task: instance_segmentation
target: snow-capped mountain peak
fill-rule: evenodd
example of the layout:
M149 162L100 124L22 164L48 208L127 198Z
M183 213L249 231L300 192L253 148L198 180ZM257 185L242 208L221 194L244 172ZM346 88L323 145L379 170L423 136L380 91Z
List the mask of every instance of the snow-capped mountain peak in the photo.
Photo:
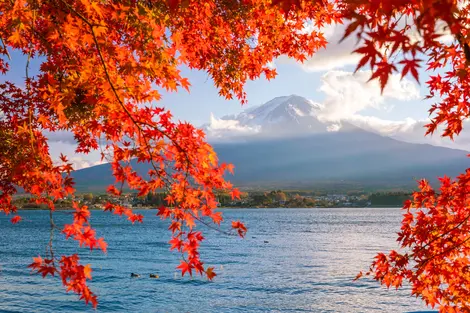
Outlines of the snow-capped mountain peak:
M303 97L295 95L277 97L261 105L250 108L235 116L225 116L221 118L211 117L211 122L204 127L210 138L221 139L252 135L267 137L279 137L296 134L318 133L335 130L338 128L332 128L330 124L319 121L317 117L322 108L321 104L316 103Z
M298 117L307 117L316 116L317 112L321 107L312 101L296 95L292 95L290 96L284 96L275 98L262 105L248 109L237 116L237 118L240 122L254 124L262 126L268 124L283 122L289 120L298 123Z

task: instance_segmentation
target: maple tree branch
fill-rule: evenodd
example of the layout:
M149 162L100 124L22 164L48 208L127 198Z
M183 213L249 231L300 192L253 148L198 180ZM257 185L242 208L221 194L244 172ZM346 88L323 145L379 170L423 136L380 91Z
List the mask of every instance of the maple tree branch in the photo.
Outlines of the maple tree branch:
M38 39L41 41L45 48L47 48L48 52L52 52L54 49L51 45L49 41L45 38L43 34L39 32L35 29L30 30L32 31L37 38ZM57 30L62 39L63 36L61 31L60 28L57 28ZM68 58L69 56L69 51L65 49L64 48L64 51ZM57 26L59 26L58 24Z
M80 13L73 8L70 4L63 0L59 0L71 11L75 14L81 19L88 25L92 28L93 27L97 25L93 24L85 17Z
M150 161L150 163L153 168L158 175L159 178L164 180L169 184L172 182L169 182L167 178L163 176L158 174L158 171L161 170L161 167L158 167L155 163L153 156L152 158L151 148L145 136L144 137L144 138L146 146L147 151L149 155Z
M428 247L434 242L442 238L458 228L470 219L470 214L468 214L465 218L464 220L463 220L454 227L444 233L441 234L430 241L420 248L420 249L409 256L410 258L414 256L423 250L427 247Z
M173 142L173 143L181 152L185 152L179 144L170 137L169 138L168 134L156 127L143 122L137 122L129 111L125 106L123 102L119 96L115 87L111 80L111 78L108 70L95 33L94 28L95 25L91 23L88 19L74 9L65 1L61 0L66 6L89 26L92 34L93 40L97 49L101 64L105 73L106 78L113 92L121 107L125 112L131 120L138 128L141 133L143 131L139 125L140 124L145 124L156 130L168 139ZM142 137L146 140L145 136ZM185 154L188 159L187 155Z
M458 41L461 46L464 53L467 64L470 62L470 48L467 42L464 41L464 36L460 32L455 35L456 40Z
M53 244L54 234L54 230L56 227L56 226L53 219L53 213L51 209L49 210L50 214L49 216L50 220L50 237L48 247L49 247L49 251L51 258L53 261L54 263L54 257Z
M108 161L108 163L111 163L111 159L108 158L108 153L104 151L102 145L101 138L100 136L98 140L99 142L99 146L98 144L101 153L102 159L101 157L101 161L104 159ZM108 149L108 145L106 145L106 150Z
M156 130L172 142L185 156L189 165L190 164L188 155L181 146L166 133L157 127L136 120L128 110L119 96L115 87L112 81L108 70L106 64L105 60L100 48L99 43L94 30L94 25L86 18L81 14L74 9L65 1L61 0L68 8L87 24L90 28L91 32L100 60L102 66L105 74L106 79L110 85L114 95L121 107L129 118L137 128L139 132L144 140L151 159L151 163L156 172L158 169L154 163L150 150L150 146L142 128L140 124L146 125Z
M207 227L216 231L224 234L230 236L237 236L237 235L221 229L216 227L211 224L208 223L204 221L200 218L194 215L193 213L189 212L192 217Z
M29 76L29 67L33 49L33 42L31 37L29 48L25 69L26 81L26 85L28 97L29 106L28 107L29 125L29 129L31 141L31 147L34 152L34 145L33 143L35 139L33 132L33 124L32 126L33 120L33 111L31 99L31 88L30 84L31 84ZM33 9L33 18L31 26L31 29L34 34L35 31L36 9Z
M180 146L178 142L169 136L168 134L157 127L141 121L137 121L126 107L121 99L118 94L114 84L113 84L102 53L100 48L99 43L94 30L95 25L91 23L88 19L78 12L65 1L61 0L67 7L88 25L89 25L91 32L103 69L105 73L106 79L109 83L115 97L123 110L137 128L138 128L139 132L144 140L150 157L151 157L148 140L144 133L142 127L139 125L146 125L151 128L159 132L163 136L170 140L185 157L187 162L187 169L192 164L186 151ZM151 159L152 166L157 172L157 168L154 163L152 157Z
M140 134L144 140L148 151L152 161L151 162L153 167L157 172L157 168L155 165L151 156L150 147L147 137L144 133L143 128L139 125L146 125L151 128L152 128L160 133L169 140L184 154L189 166L191 164L188 156L185 150L172 138L166 133L157 127L144 122L138 121L134 118L130 112L125 106L118 94L116 88L112 82L103 56L95 33L92 24L89 23L94 41L106 76L106 78L111 87L112 90L122 109L123 109L130 119L138 129Z
M121 181L121 185L119 189L120 193L122 194L124 183L124 181Z
M440 256L444 255L461 246L470 240L470 235L469 237L458 244L455 245L437 254L436 254L425 260L417 267L416 272L417 272L421 271L424 266L430 261L439 256Z
M188 156L186 152L177 141L176 141L172 138L166 133L157 127L148 123L143 121L139 121L140 124L145 125L157 131L172 142L178 150L184 154L186 159L188 163L189 166L191 163Z
M0 37L0 41L5 51L5 53L10 61L11 61L11 57L6 46L2 37Z

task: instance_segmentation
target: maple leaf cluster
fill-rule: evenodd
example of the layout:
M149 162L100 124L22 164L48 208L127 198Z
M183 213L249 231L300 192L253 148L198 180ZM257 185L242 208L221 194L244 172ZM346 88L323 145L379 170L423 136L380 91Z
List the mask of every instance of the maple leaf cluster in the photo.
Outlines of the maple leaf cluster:
M184 255L180 268L183 275L197 273L211 279L216 276L213 267L205 267L199 256L198 249L204 238L201 232L195 230L198 224L219 228L223 218L217 207L215 191L222 190L237 198L241 193L225 179L226 172L234 172L231 164L220 164L211 146L206 142L204 133L189 123L175 121L168 110L159 106L162 90L173 92L189 90L190 82L181 73L181 67L206 71L223 97L246 103L244 84L263 75L269 80L277 74L268 64L275 58L284 54L301 62L327 44L319 28L339 19L339 12L333 4L305 3L300 11L292 10L287 12L269 0L206 1L184 0L153 1L43 0L0 1L0 73L6 74L12 71L25 73L24 83L18 84L4 80L0 85L0 211L14 215L11 222L22 224L11 197L20 189L31 195L31 201L49 206L52 234L58 227L67 239L75 240L81 246L106 252L107 244L93 229L91 211L76 200L71 165L65 155L57 162L51 158L48 143L48 134L61 131L72 132L77 143L76 152L85 154L98 150L111 165L116 182L107 189L112 198L120 196L124 187L136 191L140 197L160 190L167 193L167 205L158 210L159 217L169 220L171 234L170 247ZM45 257L34 258L30 267L44 276L59 274L66 289L75 292L86 302L96 306L97 299L87 286L91 271L90 267L79 265L79 255L59 256L61 251L55 251L52 236ZM61 227L53 223L54 202L65 197L73 198L73 219ZM143 216L111 199L104 210L126 218L133 223L143 223ZM25 67L12 67L11 54L14 50L22 52L27 60ZM150 165L150 170L143 177L132 168L131 160ZM238 220L232 224L233 232L243 237L248 229ZM40 63L39 72L30 68L31 59ZM304 31L307 20L315 26L313 31Z
M429 93L426 98L436 101L429 111L430 123L426 125L428 135L443 127L442 136L452 139L462 131L463 121L469 118L469 81L470 50L469 45L470 5L469 1L441 0L437 1L417 0L379 0L365 1L347 0L343 13L351 19L344 37L356 35L360 46L354 51L362 55L356 69L368 66L372 72L371 79L378 79L383 90L393 73L400 73L402 77L410 74L419 82L418 68L424 67L429 75L427 85ZM392 251L387 254L381 253L377 255L368 274L387 286L400 287L405 280L412 286L412 294L421 297L430 307L438 306L441 312L470 312L469 240L469 189L470 169L454 180L445 177L440 179L440 188L437 192L425 181L419 181L419 190L415 192L413 200L405 203L401 230L397 239L403 252Z
M431 134L444 125L443 135L452 138L461 132L463 120L469 117L469 2L453 0L308 0L223 0L111 1L85 0L18 0L0 2L0 72L25 71L24 85L5 81L0 84L0 211L13 215L13 224L22 221L11 199L19 188L30 194L34 202L48 205L51 212L51 228L55 229L52 216L55 201L65 197L74 197L73 168L64 155L58 164L50 157L47 133L65 131L73 133L77 144L76 152L85 154L98 149L111 164L116 183L108 188L109 195L120 197L124 186L134 190L141 196L163 190L167 193L167 205L158 209L157 215L169 221L170 247L184 255L180 267L182 274L200 273L211 279L217 274L200 260L198 249L204 238L195 228L200 224L218 227L223 219L217 208L215 190L224 190L236 198L240 192L225 179L226 172L233 172L233 166L219 163L203 132L188 123L175 121L168 110L158 105L162 90L174 92L190 89L190 82L180 74L182 66L207 72L222 97L246 103L245 82L263 76L271 80L277 73L268 64L283 54L301 63L327 44L321 28L333 23L348 23L344 37L357 36L359 46L354 52L362 56L356 69L370 67L372 79L377 79L383 90L392 74L411 75L419 82L419 68L425 66L431 77L427 82L429 97L437 101L430 109L431 121L426 127ZM414 293L432 305L437 304L442 312L463 312L469 307L470 293L467 289L468 229L468 171L455 181L443 179L439 195L426 182L422 182L413 202L407 204L399 240L406 253L378 254L369 273L385 285L399 287L404 279L411 282ZM51 238L47 257L34 259L31 267L44 276L59 273L66 288L79 294L86 302L96 306L98 300L86 285L91 269L80 265L78 256L55 257ZM81 246L106 251L106 243L93 229L90 209L74 201L73 221L62 228L65 237L75 239ZM143 222L143 217L111 200L104 209L133 222ZM10 53L13 49L22 52L28 60L24 69L11 68ZM131 166L131 159L151 166L146 176L139 175ZM243 237L248 229L239 221L233 221L232 230ZM29 66L31 59L37 59L41 66L37 75L31 76ZM452 40L443 40L444 35Z
M344 37L355 35L358 39L359 46L354 52L362 55L356 70L368 65L372 72L371 79L378 79L383 90L390 76L395 73L400 73L402 77L410 74L419 82L419 68L423 67L429 74L429 79L426 83L429 93L426 98L436 100L429 111L431 120L427 127L426 135L434 133L440 125L444 126L443 136L452 138L461 132L463 120L470 116L468 103L469 93L468 65L470 61L470 35L469 31L470 15L470 5L467 1L449 0L430 1L422 0L378 0L368 1L346 0L343 14L351 19L345 33Z
M412 287L412 294L419 296L429 305L434 308L438 304L440 312L468 312L469 308L470 291L467 286L470 282L470 260L468 256L470 252L470 211L467 209L469 205L468 184L470 180L470 169L453 181L447 177L441 178L441 186L439 191L434 190L427 181L423 180L419 182L419 190L413 194L413 200L406 201L401 229L398 235L398 240L404 252L398 252L394 250L388 253L381 253L376 256L367 275L372 275L377 280L388 287L392 286L397 288L401 286L404 280L408 281Z
M92 270L89 264L84 266L79 264L79 256L75 254L70 256L62 256L59 262L59 266L60 270L57 269L54 258L46 258L44 259L40 256L33 258L33 263L28 266L33 270L45 277L48 275L55 276L56 273L59 272L64 286L66 287L66 291L73 291L80 295L80 299L84 300L86 304L91 303L95 308L97 305L97 297L89 288L86 283L86 280L92 278L91 274Z

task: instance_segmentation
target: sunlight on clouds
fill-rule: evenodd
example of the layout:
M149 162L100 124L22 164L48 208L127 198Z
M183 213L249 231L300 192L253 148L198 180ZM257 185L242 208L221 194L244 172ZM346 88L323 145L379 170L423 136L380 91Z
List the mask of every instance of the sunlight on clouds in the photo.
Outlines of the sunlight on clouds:
M322 109L317 113L317 118L324 123L329 123L327 131L339 131L342 122L347 122L365 130L406 142L413 143L423 143L450 148L466 150L470 150L470 121L464 122L464 130L454 141L440 136L443 131L443 127L439 128L434 135L425 136L426 130L425 126L430 120L416 120L411 118L395 121L382 119L374 116L367 116L361 115L361 111L368 108L373 108L384 111L390 107L389 100L408 101L420 99L419 87L413 82L405 78L400 80L400 75L392 75L382 95L377 81L367 82L370 76L370 71L360 71L355 74L343 71L330 71L321 76L322 83L319 89L325 96L325 100L318 106Z
M329 43L325 49L321 49L310 58L305 61L301 66L305 70L309 72L324 71L342 68L348 65L355 65L359 62L361 55L352 53L356 49L357 40L354 36L350 36L340 43L340 41L344 34L345 29L345 25L339 25L329 25L321 29L325 37Z
M70 161L73 165L73 168L76 170L83 169L81 168L86 168L106 163L101 161L96 161L88 160L83 157L75 156L70 159Z
M96 160L92 160L94 159L89 157L91 156L81 156L77 155L73 156L67 155L68 161L68 163L71 163L74 170L78 170L106 163L106 161ZM63 164L61 160L57 157L53 155L53 161L55 165L61 165ZM54 155L57 153L50 153Z
M438 128L434 135L425 136L426 130L425 125L429 123L429 120L415 120L410 118L400 121L394 121L386 120L371 116L355 115L347 119L349 122L365 130L406 142L411 143L425 144L463 150L470 151L470 131L468 131L470 124L469 120L464 122L464 129L460 135L453 141L446 137L447 138L442 137L443 128L442 126Z
M358 40L354 33L341 42L348 23L340 24L328 25L319 29L310 24L306 24L304 28L305 33L316 31L322 32L328 42L327 48L321 49L303 63L298 62L285 56L279 57L276 62L282 64L296 64L304 70L308 72L318 72L341 69L347 66L356 66L361 58L363 56L352 52L358 48ZM438 21L436 27L436 32L441 35L438 39L441 43L448 44L452 43L455 39L451 34L445 21ZM410 27L406 34L411 38L411 43L417 42L423 39L413 25L409 25ZM401 19L398 23L398 27L405 27L406 19ZM381 52L386 52L385 49ZM463 1L467 3L469 1Z
M326 129L327 129L328 132L336 132L340 130L341 128L341 124L339 123L333 123L335 124L328 125Z
M361 128L368 131L378 132L383 135L390 136L395 136L400 133L410 133L415 131L416 125L422 132L421 137L424 137L424 128L422 128L424 122L415 120L411 118L407 118L402 121L391 121L382 119L372 116L355 115L348 118L348 121Z
M231 119L217 119L211 112L210 122L207 128L208 133L210 133L213 138L225 138L233 136L236 136L244 134L252 134L256 133L260 131L260 126L254 126L242 125L239 120Z
M56 138L54 139L49 139L48 143L51 157L55 164L59 164L59 157L61 153L65 155L75 170L105 163L101 161L101 156L100 152L96 151L92 151L87 154L79 154L75 153L76 145L75 141L71 142L66 139L70 139L70 135L58 134L52 137L50 132L48 138Z
M338 121L346 119L365 109L370 107L378 109L382 109L387 108L385 99L389 98L404 101L419 99L419 90L415 84L407 79L400 79L400 75L392 75L382 94L381 93L379 83L376 81L367 82L371 74L369 71L360 71L355 74L343 71L329 71L321 77L322 84L319 90L323 92L326 97L322 104L322 109L318 115L319 120L324 121Z
M342 68L349 65L356 65L360 59L360 55L351 53L355 50L357 40L354 36L350 36L340 43L340 42L345 30L345 25L337 24L339 25L329 25L320 29L329 43L325 49L321 49L303 63L298 63L284 55L278 58L276 62L287 64L293 64L295 63L301 66L305 71L310 72L327 71L329 70ZM306 30L310 31L314 30L307 26Z

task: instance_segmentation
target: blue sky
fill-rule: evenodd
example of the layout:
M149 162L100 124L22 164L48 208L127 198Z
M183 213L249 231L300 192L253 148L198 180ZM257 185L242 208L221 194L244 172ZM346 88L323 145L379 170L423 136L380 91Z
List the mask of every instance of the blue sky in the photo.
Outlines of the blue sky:
M182 68L182 74L189 79L192 85L189 93L183 90L176 93L163 93L162 101L158 104L170 109L175 118L200 125L209 121L211 112L217 117L239 113L248 107L262 104L275 97L296 94L321 103L325 96L322 92L318 90L321 84L321 77L329 70L308 70L303 66L290 61L282 60L275 63L278 74L276 78L269 81L263 78L248 82L245 89L248 97L248 105L242 106L238 100L227 100L219 96L217 88L213 85L212 81L205 72ZM430 103L416 99L416 101L388 101L393 108L386 110L368 108L361 113L385 119L398 121L406 118L423 119L427 117L427 111ZM11 71L3 78L22 85L25 75L26 56L18 51L11 51ZM33 58L30 62L30 75L38 74L40 60ZM351 72L354 71L354 66L350 65L340 66L340 70ZM426 93L425 86L422 82L421 91L423 97Z
M325 96L322 92L318 90L321 84L321 77L327 71L309 72L303 69L301 65L290 62L280 62L276 64L278 76L270 81L263 78L255 81L247 82L246 89L249 103L243 107L237 99L230 101L218 96L218 92L205 72L184 69L182 74L189 78L192 85L190 93L184 91L176 93L165 93L161 103L172 111L175 117L179 119L189 121L195 124L200 125L209 121L211 112L217 117L239 113L248 107L262 104L276 97L296 94L321 103ZM386 110L367 108L362 113L375 116L379 118L398 121L406 118L423 119L427 117L427 111L430 103L417 99L413 101L403 101L393 100L388 102L393 108ZM345 66L341 70L353 72L354 66ZM421 89L421 95L425 95L426 91L423 85Z
M343 26L334 26L324 31L331 44L325 50L321 50L302 65L283 57L273 61L279 75L270 82L263 78L255 81L248 82L245 89L248 97L248 104L243 107L238 100L226 100L218 95L218 91L206 73L183 68L182 73L191 83L190 93L183 90L177 93L163 93L161 102L156 105L170 109L176 119L190 122L198 126L210 122L211 113L217 118L241 112L248 107L262 104L276 97L294 94L302 96L325 106L324 118L332 120L348 120L367 130L406 141L420 143L429 143L442 146L467 149L470 137L462 136L454 143L436 136L424 138L424 126L431 102L422 100L426 94L426 74L421 70L421 85L408 78L401 80L399 75L395 75L383 94L380 93L377 83L366 83L370 72L360 72L356 75L352 74L359 57L350 53L354 50L355 40L346 39L342 44L337 44L344 31ZM60 135L50 139L51 154L55 157L64 152L73 160L77 168L84 167L99 163L98 152L87 155L75 155L73 143L64 139ZM17 51L12 51L11 72L2 78L23 85L25 74L26 57ZM32 59L30 66L31 75L38 73L40 61Z

